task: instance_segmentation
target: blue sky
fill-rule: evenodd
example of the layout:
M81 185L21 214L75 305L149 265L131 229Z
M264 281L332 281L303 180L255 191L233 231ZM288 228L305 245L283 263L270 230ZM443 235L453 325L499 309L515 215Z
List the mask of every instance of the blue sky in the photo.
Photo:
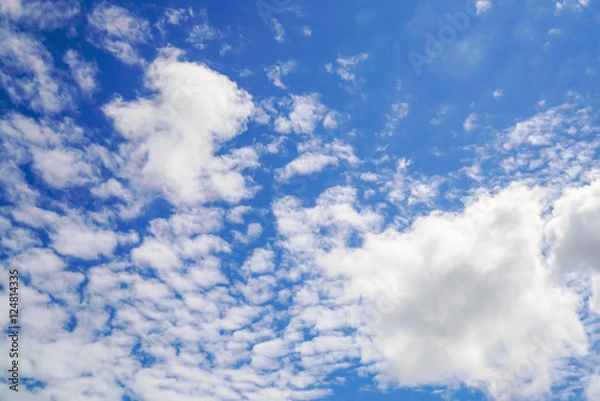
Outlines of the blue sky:
M279 0L237 1L99 2L0 0L0 259L1 263L0 298L9 299L9 270L20 270L21 388L16 394L3 377L0 400L262 400L476 400L600 400L600 227L599 8L596 0L347 1L343 2ZM2 350L10 349L8 336L0 339ZM3 356L1 366L5 372L12 360Z

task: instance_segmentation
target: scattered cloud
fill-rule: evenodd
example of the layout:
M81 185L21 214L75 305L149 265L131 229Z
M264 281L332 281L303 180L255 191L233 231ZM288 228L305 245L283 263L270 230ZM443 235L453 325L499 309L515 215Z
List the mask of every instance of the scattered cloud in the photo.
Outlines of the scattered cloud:
M82 91L87 92L93 91L97 86L96 77L98 73L98 68L95 63L86 61L75 51L69 48L62 59L70 68L72 76Z
M218 30L209 25L208 20L208 16L206 12L202 12L199 16L201 21L199 24L195 24L190 32L189 36L186 40L192 44L199 49L203 49L207 47L207 42L213 41L222 37L222 33Z
M54 65L52 56L43 44L30 35L16 32L4 27L0 27L0 62L2 66L2 72L0 72L0 83L11 99L16 104L22 104L39 113L55 114L69 107L72 99L68 89L60 80Z
M277 87L284 89L288 88L283 84L281 78L287 75L295 69L297 65L294 61L290 60L288 61L279 61L275 64L266 69L267 76L272 83Z
M148 22L129 13L128 9L104 3L101 3L95 7L91 13L87 17L91 32L89 39L91 43L113 55L126 64L136 64L143 63L143 59L138 54L134 47L139 44L146 42L150 35L149 25Z
M334 73L340 77L344 81L355 84L357 80L356 76L354 71L358 65L368 59L368 53L360 53L353 56L347 57L343 57L341 56L336 59L337 66L332 63L326 64L326 70L330 73Z
M384 130L382 135L387 136L392 136L396 128L401 120L408 116L410 112L410 104L407 102L398 102L391 105L391 112L386 115L386 122Z
M285 33L286 33L285 29L281 23L275 18L271 18L271 27L275 35L274 38L278 43L283 43L285 39Z
M469 131L471 131L478 126L474 122L477 121L477 116L475 113L471 113L464 122L463 125L464 130L468 132Z

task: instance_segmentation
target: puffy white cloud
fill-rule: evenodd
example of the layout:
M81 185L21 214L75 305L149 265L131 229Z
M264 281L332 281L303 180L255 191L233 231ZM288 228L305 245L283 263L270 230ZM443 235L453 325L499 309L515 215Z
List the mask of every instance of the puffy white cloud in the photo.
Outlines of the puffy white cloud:
M105 3L101 3L95 7L93 11L88 15L88 21L92 29L90 40L94 45L112 54L126 64L131 64L144 63L134 48L135 45L146 42L150 34L148 22L132 15L124 8Z
M58 252L64 255L73 256L84 259L97 259L100 255L111 256L118 243L119 238L113 231L94 228L79 223L66 220L61 220L55 228L55 232L51 236L53 248Z
M282 168L275 170L275 178L279 181L287 181L295 176L304 175L308 175L319 172L330 165L338 165L342 160L347 162L352 165L357 164L360 160L355 156L352 146L345 144L338 140L332 142L323 144L321 139L313 139L302 143L297 146L300 155L286 165Z
M304 153L295 159L278 172L277 179L281 181L286 181L295 176L311 174L322 171L328 165L338 165L338 159L332 156L322 154L308 153Z
M251 212L254 209L250 206L236 206L228 211L226 216L227 220L233 223L239 224L243 224L244 222L244 215Z
M566 270L592 269L600 273L600 248L597 243L600 236L600 181L596 181L586 186L568 189L564 193L554 204L552 215L546 229L546 235L551 247L551 260L558 266Z
M588 385L585 391L586 400L591 401L592 401L596 400L600 398L600 375L594 375L590 377Z
M113 178L112 178L106 182L101 184L98 186L91 189L90 192L94 195L101 198L105 199L113 197L121 199L125 201L130 202L133 200L133 196L131 192L120 183L120 182Z
M249 272L254 274L258 274L270 272L274 270L274 266L273 259L275 255L271 249L258 248L253 251L251 256L243 263L242 269Z
M81 151L65 149L42 150L34 149L33 151L34 167L47 183L54 187L61 188L71 186L84 184L93 180L94 175L91 166L84 161L84 155Z
M319 102L319 97L315 94L309 95L292 95L290 111L288 117L279 116L274 123L274 129L278 132L287 134L293 132L299 134L312 134L316 128L318 122L323 121L326 116L327 108Z
M201 64L179 61L180 52L170 48L150 66L146 73L148 87L157 94L127 102L117 98L104 107L104 111L113 121L116 128L128 141L121 149L121 154L126 163L122 171L124 178L135 179L131 184L162 191L172 202L190 204L218 199L233 203L252 196L253 190L248 187L245 177L240 173L244 169L258 165L258 156L252 148L236 149L225 155L215 156L221 144L233 138L242 132L254 109L251 96L226 77Z
M377 229L382 221L381 216L368 210L360 211L355 210L354 206L356 202L356 190L348 187L335 187L327 190L317 199L315 207L304 209L298 199L289 196L276 201L273 206L273 210L276 217L278 230L286 239L284 243L286 248L294 252L311 254L315 251L332 243L337 243L348 238L352 231L366 232ZM317 233L321 227L336 234L321 238Z

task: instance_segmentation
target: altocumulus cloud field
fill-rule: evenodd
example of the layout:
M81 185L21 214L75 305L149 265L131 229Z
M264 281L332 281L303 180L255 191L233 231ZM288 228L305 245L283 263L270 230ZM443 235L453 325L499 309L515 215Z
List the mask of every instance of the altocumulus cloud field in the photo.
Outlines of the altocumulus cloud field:
M600 400L600 61L598 57L600 10L596 0L346 1L281 0L165 2L0 0L0 250L1 272L0 400L49 401L401 400L416 401Z

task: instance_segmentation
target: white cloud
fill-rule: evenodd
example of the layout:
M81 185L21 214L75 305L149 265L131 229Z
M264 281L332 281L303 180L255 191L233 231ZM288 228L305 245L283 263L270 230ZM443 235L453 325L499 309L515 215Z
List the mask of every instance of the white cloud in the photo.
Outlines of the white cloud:
M577 10L581 10L586 8L590 5L590 0L558 0L560 1L556 1L555 6L557 12L558 12L569 9Z
M200 49L204 49L206 46L206 42L213 40L217 37L218 32L207 24L203 24L201 25L195 25L192 30L188 39L194 46Z
M130 142L121 148L121 154L127 161L123 171L124 178L131 179L135 177L134 185L162 191L172 202L190 204L218 199L233 203L252 196L253 191L249 188L241 170L258 165L256 152L250 148L241 148L220 156L214 155L222 143L233 138L245 130L245 125L254 110L250 95L224 76L201 64L178 61L181 53L170 48L150 66L146 73L148 87L156 91L156 95L127 102L118 98L104 107L104 111L113 121L117 130Z
M174 9L168 8L165 12L164 22L174 25L178 25L187 20L194 17L195 13L191 7L187 9L182 8L178 9Z
M277 42L282 43L284 42L285 38L285 29L281 23L275 18L271 18L271 27L274 32L275 36L274 37Z
M53 1L35 1L9 0L0 0L0 14L4 14L13 20L21 24L32 25L39 29L46 30L51 30L63 27L80 11L79 4L75 2L63 0Z
M472 131L473 129L477 127L477 125L475 123L476 119L477 121L477 116L475 113L471 113L464 122L463 125L464 130L468 132L468 131Z
M350 190L322 195L314 208L303 209L297 201L287 198L277 203L274 208L278 221L278 230L284 237L283 245L297 258L314 255L316 264L323 267L331 278L346 277L345 297L366 300L364 311L365 325L361 329L373 335L373 344L385 361L370 367L383 383L397 382L404 386L441 385L459 380L471 386L485 387L495 399L506 400L519 396L541 396L561 377L554 365L563 357L584 355L587 351L586 335L577 314L579 297L553 278L540 255L544 223L542 217L542 192L514 185L493 195L481 192L469 202L462 213L433 213L417 221L404 232L389 229L380 233L376 226L360 224L370 214L355 209ZM353 232L363 238L359 246L348 245ZM364 360L373 360L372 356L364 355ZM377 222L377 215L369 220Z
M322 171L327 166L332 164L337 166L338 162L338 158L331 156L322 154L306 153L301 155L289 163L281 170L277 174L277 179L280 181L286 181L295 176L311 174Z
M354 71L358 65L368 59L369 55L366 53L360 53L353 56L347 57L340 56L336 59L337 67L334 67L331 63L326 65L327 71L331 73L336 73L342 80L347 82L356 83L356 76Z
M482 14L489 10L492 6L492 2L489 0L477 0L475 6L476 4L476 10L477 14Z
M64 84L57 79L52 57L46 48L32 36L24 33L17 33L5 28L0 28L0 62L4 65L0 74L0 82L13 102L19 104L24 104L36 112L52 114L60 112L70 105L70 95Z
M291 72L296 68L296 63L291 60L285 62L279 61L275 64L266 69L267 76L272 83L276 86L282 89L286 89L286 87L282 82L281 78L287 75Z
M104 183L98 186L91 189L90 192L94 195L101 198L106 199L113 197L121 199L127 202L133 201L133 197L130 191L123 186L120 182L113 178Z
M57 149L47 150L33 149L32 153L34 161L34 167L46 182L52 186L58 188L64 188L70 186L76 186L85 184L94 180L95 175L91 166L85 160L85 154L81 151L70 149Z
M98 69L96 63L85 61L76 51L69 49L65 54L63 58L64 62L67 63L76 82L83 92L91 92L97 87L96 76L98 73Z
M597 273L592 276L591 280L591 284L592 296L589 301L590 310L596 314L600 315L600 274Z
M103 3L94 8L87 18L89 23L92 28L92 34L89 38L93 44L112 54L126 64L131 64L144 63L134 48L134 45L146 42L150 34L148 22L140 18L134 17L124 8Z
M370 172L366 172L368 173L362 173L360 176L360 177L363 181L372 182L377 182L381 177L377 174Z
M360 161L354 154L353 148L349 145L336 140L330 143L323 144L320 139L314 139L298 145L300 155L286 165L282 168L275 171L277 181L286 181L296 176L313 174L321 171L326 167L330 165L338 165L341 159L351 164L355 164Z
M242 267L243 270L253 274L262 274L274 271L274 265L273 261L275 254L271 249L262 248L258 248L253 251L251 256L245 261Z
M219 54L222 56L231 51L232 50L232 46L228 44L224 44L223 46L222 44L220 51L219 49Z
M95 228L91 228L85 225L66 220L62 220L57 224L55 233L51 236L53 248L59 253L84 259L97 259L100 255L111 256L118 243L119 238L116 234L108 230L99 230Z
M290 112L287 118L282 116L278 117L274 123L274 127L277 132L286 134L292 132L299 134L312 134L314 131L318 122L323 121L326 115L327 108L320 103L318 95L314 94L310 95L292 95L291 98L292 103Z
M589 380L589 384L585 390L586 401L594 401L600 399L600 375L592 375Z
M302 33L303 35L308 37L312 36L312 29L308 26L303 26L302 29Z
M493 93L493 97L497 99L498 98L502 97L503 95L503 91L500 89L495 89Z
M386 115L386 122L384 130L383 135L392 136L396 128L401 120L408 116L410 112L410 106L408 102L398 102L391 105L391 112Z
M194 25L186 41L192 43L196 47L200 49L206 48L207 42L215 40L223 36L218 30L209 25L208 20L208 16L206 12L201 12L200 15L201 23Z
M244 215L249 213L254 209L250 206L236 206L228 211L226 216L227 220L233 223L239 224L243 224L244 222Z
M592 269L600 273L600 248L597 244L597 240L600 236L600 180L589 185L566 190L562 197L554 204L552 215L546 230L546 236L552 248L551 260L557 265L566 270Z
M0 126L11 141L4 144L5 151L13 156L19 165L32 161L33 171L43 178L48 184L56 188L63 188L87 184L95 181L97 176L97 169L94 164L93 152L85 148L80 149L75 145L80 145L83 140L83 130L79 127L74 125L68 118L61 122L43 120L39 122L18 114L13 114L0 121Z
M584 107L576 98L573 104L564 104L536 114L504 130L496 131L487 126L484 131L486 135L494 134L495 140L477 149L477 159L475 163L480 165L485 159L487 164L491 163L502 168L505 174L500 174L496 169L492 175L491 170L482 170L478 177L485 177L491 185L503 185L514 179L534 181L542 185L561 186L568 186L575 182L585 182L587 173L598 169L600 166L594 155L600 147L599 130L592 122L593 114L590 108Z

